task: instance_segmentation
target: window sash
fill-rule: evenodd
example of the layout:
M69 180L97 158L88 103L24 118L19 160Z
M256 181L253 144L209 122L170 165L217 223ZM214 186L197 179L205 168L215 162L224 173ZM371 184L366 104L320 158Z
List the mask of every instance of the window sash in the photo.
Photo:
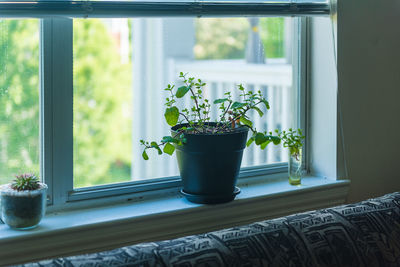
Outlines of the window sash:
M51 1L14 1L0 2L0 17L14 17L51 18L59 17L80 18L111 18L148 17L164 17L173 16L177 17L188 16L204 17L233 16L326 16L330 14L330 4L328 0L288 0L246 1L242 0L230 1L220 1L216 0L210 1L160 1L162 0L154 1L59 1L55 0Z
M55 205L63 205L67 200L68 192L72 191L73 185L73 46L72 19L47 19L41 21L40 42L40 123L41 163L41 174L45 182L49 186L48 195L48 203Z

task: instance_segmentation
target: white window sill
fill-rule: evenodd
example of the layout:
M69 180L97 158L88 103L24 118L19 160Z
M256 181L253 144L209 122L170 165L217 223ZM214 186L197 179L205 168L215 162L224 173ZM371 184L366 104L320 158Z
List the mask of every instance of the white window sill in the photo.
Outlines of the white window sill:
M161 198L94 208L50 213L45 217L37 228L29 231L18 231L10 229L4 224L0 224L0 265L13 264L47 258L109 249L134 243L168 239L180 236L204 232L258 221L302 211L338 205L344 203L350 183L348 180L334 180L318 177L308 177L303 179L301 186L289 186L287 179L279 175L272 179L258 179L251 182L243 181L239 184L241 192L234 201L228 203L216 205L204 205L194 204L189 202L177 194Z

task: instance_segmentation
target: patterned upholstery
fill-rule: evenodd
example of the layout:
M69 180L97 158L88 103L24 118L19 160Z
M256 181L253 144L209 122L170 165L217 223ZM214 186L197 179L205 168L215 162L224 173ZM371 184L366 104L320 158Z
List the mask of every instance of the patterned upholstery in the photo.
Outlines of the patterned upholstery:
M400 266L400 193L393 193L379 198L367 200L357 204L353 204L297 214L281 218L259 222L244 226L231 228L199 235L189 236L172 240L134 245L104 252L49 260L23 265L27 266L179 266L183 267L198 266L316 266Z

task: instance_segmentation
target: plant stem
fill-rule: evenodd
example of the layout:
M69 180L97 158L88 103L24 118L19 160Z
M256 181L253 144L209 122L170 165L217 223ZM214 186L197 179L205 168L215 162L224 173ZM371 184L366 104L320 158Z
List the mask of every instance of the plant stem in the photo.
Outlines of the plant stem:
M199 121L201 121L201 116L200 109L198 103L197 98L195 94L192 89L192 86L186 82L185 82L187 87L188 87L194 99L196 107L196 111L197 111L199 117Z
M188 119L186 115L180 112L179 114L183 116L188 123L190 126L191 124L191 123L189 119Z
M172 138L175 138L179 135L185 132L184 130L182 130L178 131L174 136L173 134ZM168 142L161 142L158 144L156 145L159 146L159 147L164 145ZM146 149L150 149L153 147L150 145L144 145Z
M225 110L221 117L222 118L224 118L230 107L233 101L230 101L228 106Z

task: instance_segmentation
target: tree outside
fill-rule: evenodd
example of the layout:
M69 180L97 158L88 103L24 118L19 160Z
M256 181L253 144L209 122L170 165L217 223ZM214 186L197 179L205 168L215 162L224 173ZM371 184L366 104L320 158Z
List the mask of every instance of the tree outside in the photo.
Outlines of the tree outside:
M266 18L260 18L260 35L264 46L265 54L267 58L282 58L286 56L284 47L285 37L284 18L280 17L270 17Z
M39 174L39 24L38 20L0 20L0 68L0 184L6 183L14 179L14 175L20 172L31 171Z
M90 186L115 182L130 181L130 174L132 138L131 129L131 113L132 85L131 74L132 68L130 59L123 64L118 49L117 39L113 38L105 23L98 19L76 19L74 23L74 132L74 187Z
M245 53L246 45L250 28L249 21L245 18L203 18L195 20L196 34L196 44L194 48L195 59L244 59ZM269 18L260 18L258 31L262 41L265 53L266 58L280 58L284 57L284 18L274 17Z

